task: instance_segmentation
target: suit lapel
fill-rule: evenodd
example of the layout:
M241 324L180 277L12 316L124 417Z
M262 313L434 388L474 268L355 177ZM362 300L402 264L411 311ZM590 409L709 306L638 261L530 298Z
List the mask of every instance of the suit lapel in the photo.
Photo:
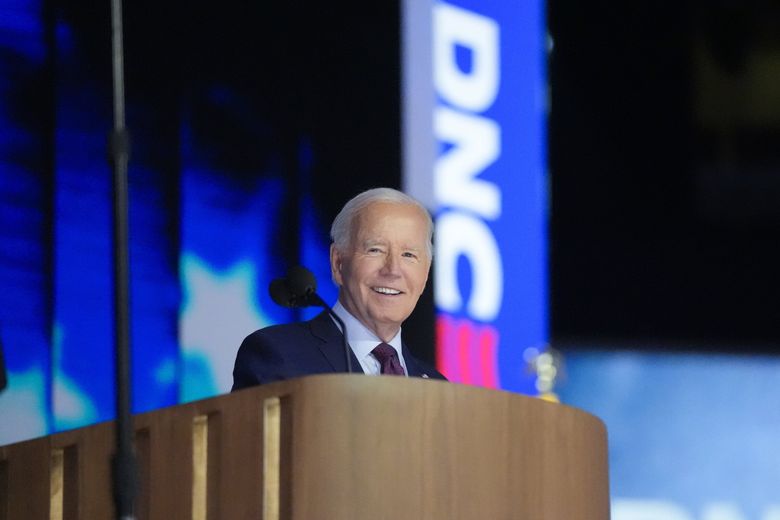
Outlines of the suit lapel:
M342 339L342 333L325 310L309 322L311 333L320 340L318 347L322 354L335 372L345 372L347 370ZM350 353L353 373L363 373L361 365L350 348Z

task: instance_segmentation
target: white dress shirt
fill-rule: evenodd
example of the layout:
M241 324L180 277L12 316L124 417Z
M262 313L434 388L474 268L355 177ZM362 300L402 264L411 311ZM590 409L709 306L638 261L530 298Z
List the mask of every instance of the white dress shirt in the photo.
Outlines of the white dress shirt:
M378 337L345 309L338 300L332 310L342 319L346 327L347 339L351 348L358 360L364 372L371 375L379 375L381 370L381 365L375 356L371 353L374 348L382 342ZM401 331L399 328L398 333L387 343L396 349L400 363L404 369L404 371L408 376L408 372L402 352Z

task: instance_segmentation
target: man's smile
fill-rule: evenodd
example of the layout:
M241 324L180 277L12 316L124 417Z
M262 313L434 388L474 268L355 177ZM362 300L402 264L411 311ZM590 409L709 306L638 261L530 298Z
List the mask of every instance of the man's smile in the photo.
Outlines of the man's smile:
M385 287L372 287L372 290L375 292L386 295L397 295L402 293L403 292L396 289Z

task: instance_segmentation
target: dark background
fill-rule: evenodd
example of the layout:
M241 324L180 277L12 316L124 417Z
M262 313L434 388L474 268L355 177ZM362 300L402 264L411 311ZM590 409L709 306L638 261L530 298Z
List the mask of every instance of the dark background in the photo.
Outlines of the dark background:
M552 108L550 117L552 338L574 346L580 340L673 348L777 351L780 250L780 113L766 92L780 92L780 78L765 69L751 65L757 56L772 56L774 64L780 63L779 6L758 2L597 2L553 1L549 3L549 28L555 42L549 69ZM763 89L719 90L720 85L758 76ZM762 106L757 115L743 108L750 101ZM714 64L714 73L701 73L708 62Z

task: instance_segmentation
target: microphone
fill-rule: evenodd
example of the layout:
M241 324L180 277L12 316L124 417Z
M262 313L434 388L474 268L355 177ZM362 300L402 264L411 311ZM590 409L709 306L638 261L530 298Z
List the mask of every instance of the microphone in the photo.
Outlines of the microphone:
M351 350L348 343L346 327L341 319L316 292L316 279L312 272L301 266L294 266L289 269L285 278L274 279L269 286L269 293L274 303L287 308L301 308L315 306L323 308L339 325L341 329L347 372L352 374Z
M269 286L269 292L274 302L281 306L289 308L300 308L312 306L328 306L319 297L316 292L316 278L310 271L303 267L299 266L294 266L288 270L286 277L273 280Z

